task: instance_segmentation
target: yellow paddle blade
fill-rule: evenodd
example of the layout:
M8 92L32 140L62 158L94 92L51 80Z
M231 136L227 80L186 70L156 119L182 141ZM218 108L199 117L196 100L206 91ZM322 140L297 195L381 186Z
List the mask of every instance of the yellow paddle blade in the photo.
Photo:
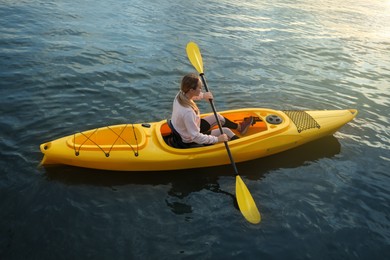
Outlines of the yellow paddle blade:
M201 54L197 44L193 42L189 42L187 45L186 49L187 55L191 63L195 68L198 72L200 74L204 73L203 72L203 63Z
M254 200L252 196L247 187L238 174L236 177L236 195L239 208L244 217L251 223L254 224L258 224L261 220L260 212L259 212Z

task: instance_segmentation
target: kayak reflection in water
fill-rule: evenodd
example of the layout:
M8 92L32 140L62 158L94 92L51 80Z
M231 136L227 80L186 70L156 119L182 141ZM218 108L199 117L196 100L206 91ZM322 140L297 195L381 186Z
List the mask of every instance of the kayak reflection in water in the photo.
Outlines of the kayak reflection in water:
M171 125L172 131L176 131L180 136L184 146L191 147L214 144L220 142L224 142L230 140L234 140L239 138L231 129L237 130L243 136L254 121L252 117L247 118L238 124L233 122L219 114L217 114L222 125L223 134L222 135L219 129L212 129L214 126L219 125L214 115L210 115L200 119L200 111L194 100L210 100L214 98L211 92L202 92L202 82L197 74L191 73L186 75L182 78L180 90L176 96L173 103L173 108L171 120Z

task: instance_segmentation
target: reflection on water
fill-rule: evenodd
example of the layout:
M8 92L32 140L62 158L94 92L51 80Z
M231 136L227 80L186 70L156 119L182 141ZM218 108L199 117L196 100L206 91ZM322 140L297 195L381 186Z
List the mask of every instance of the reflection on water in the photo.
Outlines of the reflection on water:
M232 198L233 205L237 208L236 201L232 191L226 191L220 187L219 180L221 177L234 175L234 172L230 165L214 167L173 171L149 172L118 172L87 169L68 166L50 166L45 168L45 174L48 181L58 181L68 185L84 185L103 186L110 187L115 190L115 187L129 184L158 186L156 185L170 185L166 202L175 214L183 214L192 212L191 206L183 202L188 195L194 192L205 190L226 195ZM240 175L252 180L257 180L262 178L266 174L274 170L285 168L295 168L325 158L331 158L340 152L340 144L334 136L330 136L311 142L290 150L271 156L237 164Z

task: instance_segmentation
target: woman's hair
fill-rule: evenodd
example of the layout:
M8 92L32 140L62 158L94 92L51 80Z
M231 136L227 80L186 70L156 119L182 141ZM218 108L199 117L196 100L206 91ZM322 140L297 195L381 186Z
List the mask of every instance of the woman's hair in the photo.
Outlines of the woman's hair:
M191 89L196 89L198 85L199 81L199 76L193 73L190 73L186 75L182 78L181 85L181 92L182 90L185 94L186 93Z
M200 112L196 104L193 100L187 98L186 93L192 89L196 89L198 85L199 81L199 76L193 73L191 73L186 75L182 78L180 91L177 95L176 97L181 105L185 107L191 107L196 113Z

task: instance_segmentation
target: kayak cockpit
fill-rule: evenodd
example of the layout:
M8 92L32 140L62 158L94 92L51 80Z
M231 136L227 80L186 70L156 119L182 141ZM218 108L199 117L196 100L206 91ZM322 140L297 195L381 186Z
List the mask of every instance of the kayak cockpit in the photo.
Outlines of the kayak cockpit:
M223 116L227 117L230 120L234 122L239 123L251 116L253 117L253 122L246 135L244 136L248 136L265 131L268 129L267 123L263 119L259 114L252 112L244 111L246 112L239 112L223 113ZM170 120L167 120L167 122L161 125L160 131L163 138L166 144L174 148L181 148L179 149L188 148L195 148L202 147L203 145L195 145L193 146L183 145L180 135L172 128L174 127L169 125ZM236 135L241 137L238 131L232 130ZM218 126L213 127L218 129ZM204 145L205 146L209 145Z

